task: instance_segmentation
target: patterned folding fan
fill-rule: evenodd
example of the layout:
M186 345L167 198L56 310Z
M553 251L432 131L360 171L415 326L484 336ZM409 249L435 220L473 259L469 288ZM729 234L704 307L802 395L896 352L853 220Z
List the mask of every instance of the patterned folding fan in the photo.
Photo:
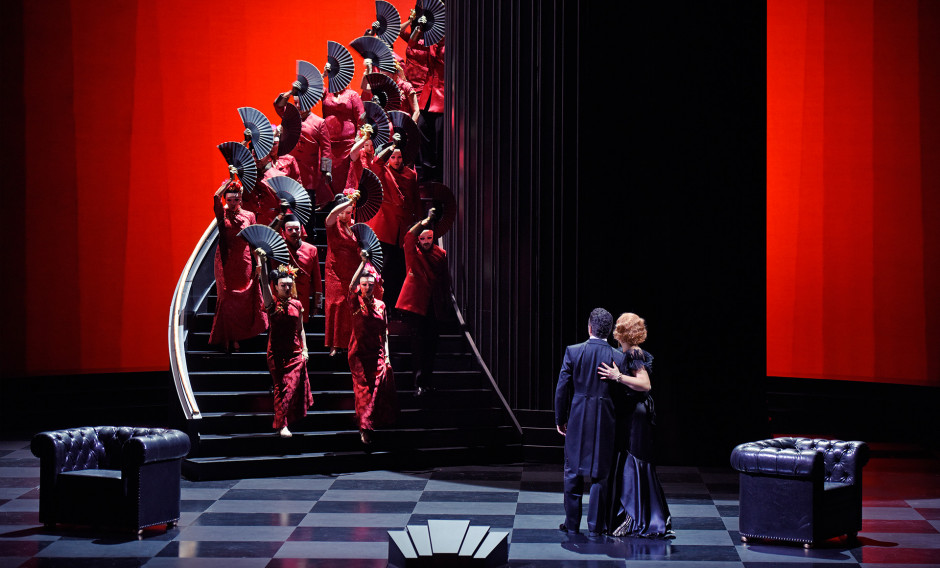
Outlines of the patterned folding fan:
M300 184L296 181L286 176L275 176L264 181L274 191L278 198L287 201L293 213L300 219L302 224L306 225L309 221L312 210L312 204L307 190Z
M256 163L249 150L239 142L225 142L217 146L228 164L236 167L243 189L250 192L254 189L257 178L257 170Z
M291 261L286 242L281 235L266 225L255 224L247 227L237 234L246 240L249 244L252 250L259 248L264 250L268 258L272 259L281 264L290 264Z
M394 6L385 0L376 0L376 20L379 24L379 28L375 30L378 36L389 46L393 46L400 32L401 24L400 14Z
M387 44L379 38L371 36L362 36L353 40L350 44L364 59L371 59L374 67L391 74L396 73L396 68L393 55L391 50Z
M298 100L300 108L305 111L309 110L321 100L323 93L323 82L322 75L318 69L312 64L306 61L301 60L297 60L297 81L302 85L299 93L295 98Z
M373 265L380 275L384 265L384 260L381 246L379 240L372 229L367 225L363 223L356 223L352 225L351 230L355 235L361 249L367 252L369 258L369 262Z
M329 80L328 91L334 95L344 90L350 83L355 73L355 68L353 59L348 50L342 45L336 42L328 41L328 52L327 61L330 65L330 69L327 73Z
M364 101L363 104L365 111L365 123L370 124L373 130L371 137L374 147L377 148L388 143L390 127L389 118L381 106L370 101Z
M444 4L439 0L418 0L421 7L419 11L419 17L423 16L427 19L427 23L422 27L423 33L424 45L428 46L436 44L444 37L446 24L445 15L446 12Z
M302 121L299 110L294 105L286 105L283 109L281 119L281 131L277 153L278 157L288 154L296 145L301 135Z
M388 113L393 129L393 134L399 134L401 139L397 147L401 150L404 162L409 165L414 164L418 155L420 144L420 132L409 114L399 111L392 111Z
M373 97L372 101L378 103L384 110L388 111L399 110L401 107L401 91L393 79L387 75L380 73L368 73L365 77L370 87Z
M368 169L364 169L357 188L360 193L360 197L355 206L354 214L354 218L357 223L363 223L373 218L379 210L381 206L383 193L381 182L375 173Z
M269 154L273 146L273 133L271 125L265 115L256 109L249 107L240 107L238 112L246 128L250 130L251 134L251 144L254 150L256 159L260 160Z
M434 236L435 238L445 235L452 227L456 217L456 201L453 193L446 185L436 182L432 182L430 192L432 200L431 206L437 210L437 218L434 222Z

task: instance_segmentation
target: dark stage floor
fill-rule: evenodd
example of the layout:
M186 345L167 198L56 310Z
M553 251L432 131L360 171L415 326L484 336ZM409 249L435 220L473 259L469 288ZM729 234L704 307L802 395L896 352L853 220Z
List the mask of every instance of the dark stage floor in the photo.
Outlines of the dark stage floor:
M336 475L183 483L182 518L178 529L146 531L142 539L119 533L91 533L79 529L47 531L38 522L38 460L31 455L27 442L0 442L0 567L31 566L99 567L162 566L245 568L280 567L384 567L387 554L387 531L432 518L470 519L471 523L511 529L510 559L512 567L704 566L708 567L807 566L836 563L849 566L940 566L940 460L917 450L874 445L874 457L865 470L864 528L857 545L836 541L810 551L793 545L742 545L738 537L737 476L728 468L660 467L677 535L674 540L610 539L590 540L585 536L560 534L555 528L563 519L560 466L532 465L454 467L414 472L381 471Z

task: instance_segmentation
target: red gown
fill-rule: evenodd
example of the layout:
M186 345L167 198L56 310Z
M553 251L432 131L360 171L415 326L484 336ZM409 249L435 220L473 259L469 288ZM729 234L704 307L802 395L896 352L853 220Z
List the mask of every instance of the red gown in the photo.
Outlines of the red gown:
M419 109L426 109L430 112L440 113L444 112L445 95L444 88L445 68L444 64L445 50L445 43L443 37L437 44L430 46L428 52L426 80L419 94Z
M314 197L317 204L325 203L332 200L335 193L329 185L321 172L321 158L328 158L333 161L331 133L323 118L311 113L302 123L300 139L290 154L296 158L300 171L300 182Z
M328 347L344 348L348 346L350 334L350 314L346 304L346 296L350 282L360 262L359 247L354 235L340 230L338 221L326 227L328 247L325 265L325 333L324 344Z
M296 250L285 237L287 243L292 265L300 269L294 280L299 300L303 307L303 318L305 322L309 321L311 292L322 293L321 273L319 264L317 247L301 240Z
M304 312L301 302L295 299L289 299L285 301L276 300L267 312L270 323L267 362L273 383L274 428L278 430L306 416L307 408L314 405L305 362L302 353L303 344L300 334L303 328L298 322Z
M224 344L253 337L262 332L267 326L267 319L263 307L260 287L253 275L253 263L249 243L236 235L244 228L255 223L255 215L250 211L242 209L235 213L223 208L219 199L214 199L216 215L220 233L219 242L215 256L214 269L218 299L209 341L210 344Z
M377 176L382 184L383 198L380 209L372 219L366 222L371 227L380 241L391 245L400 246L402 242L403 232L401 228L407 221L404 198L391 169L384 163L377 163L373 161L370 168ZM405 230L411 227L408 225Z
M417 47L409 45L406 49L406 57L404 69L407 81L410 82L414 90L420 95L427 79L429 53L429 49L424 45L424 40L419 38Z
M356 133L361 123L360 117L364 111L364 107L360 95L355 91L348 88L337 94L325 93L322 102L324 118L331 140L331 153L333 157L332 177L337 182L345 182L349 167L349 153L355 141ZM339 193L343 188L335 187L335 193Z
M387 330L387 319L384 302L377 300L368 301L360 293L349 293L347 307L352 319L352 333L349 344L348 360L354 388L356 412L361 429L373 430L375 426L385 425L394 422L398 413L397 393L392 368L385 349Z

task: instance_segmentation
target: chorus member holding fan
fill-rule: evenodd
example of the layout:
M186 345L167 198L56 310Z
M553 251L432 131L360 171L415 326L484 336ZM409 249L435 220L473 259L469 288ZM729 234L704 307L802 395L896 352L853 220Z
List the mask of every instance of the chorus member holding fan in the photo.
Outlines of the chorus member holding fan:
M355 236L350 229L352 222L352 213L360 192L353 190L349 190L336 196L335 205L326 218L325 223L328 247L325 265L325 333L324 342L326 347L330 348L330 355L334 356L338 349L345 349L349 346L350 330L350 316L346 306L346 294L349 281L355 272L359 259L359 247Z
M611 487L609 492L611 505L608 526L614 536L636 536L654 538L672 538L671 515L653 463L654 455L653 433L655 422L653 399L650 395L653 356L638 346L648 338L645 320L632 313L624 313L617 320L613 334L624 354L623 362L618 367L602 363L598 368L600 378L627 386L625 399L617 401L616 455L610 479Z
M225 181L213 196L213 204L219 232L219 240L215 255L214 267L217 295L216 308L209 343L224 346L226 351L240 349L239 341L253 337L264 331L267 325L266 315L262 309L261 295L257 282L258 273L253 270L251 252L247 242L237 236L243 229L255 223L256 219L254 213L241 208L242 194L241 184L234 178L237 171L234 166L230 166L230 179Z
M285 239L291 259L291 263L297 267L297 273L294 279L298 297L304 309L303 321L308 322L310 316L315 315L316 307L320 304L322 292L322 286L317 247L302 240L303 228L298 218L292 214L284 216L282 234ZM314 303L310 303L311 291L314 296Z
M261 269L261 289L270 324L268 332L267 364L272 377L274 418L273 427L281 437L292 437L288 425L306 416L307 410L314 403L306 367L308 353L303 323L304 308L297 297L295 282L297 271L295 267L282 265L272 272L276 296L272 298L266 267L265 252L257 248L256 253Z
M361 441L365 444L372 444L374 427L389 424L395 420L398 412L397 393L388 349L387 318L384 303L373 296L375 281L373 274L366 270L368 256L365 251L360 251L361 261L349 284L348 290L347 307L352 319L352 332L349 344L348 361L354 387L356 414L359 421Z
M298 109L302 117L301 135L297 143L290 153L296 159L300 173L300 182L311 195L318 206L329 202L333 197L331 170L333 158L331 133L324 119L309 110ZM296 80L292 86L292 90L280 94L273 105L280 116L284 114L284 107L288 105L292 93L296 97L302 85Z
M421 396L433 389L432 378L437 349L438 335L438 319L443 317L447 312L450 283L445 250L434 244L434 232L431 226L437 212L432 208L426 218L412 226L404 238L404 250L407 273L396 305L408 327L411 338L413 358L412 366L415 378L415 396Z
M322 101L322 106L325 123L331 140L331 153L333 157L333 178L341 183L346 180L350 162L349 153L356 140L357 131L360 125L364 109L360 95L348 87L336 94L325 91ZM328 72L323 74L324 82L328 85L329 79Z

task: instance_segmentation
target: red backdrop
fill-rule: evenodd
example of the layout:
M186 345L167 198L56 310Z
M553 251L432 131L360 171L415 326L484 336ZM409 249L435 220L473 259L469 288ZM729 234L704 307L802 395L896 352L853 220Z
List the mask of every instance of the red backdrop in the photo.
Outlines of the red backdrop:
M227 170L216 144L242 138L237 106L252 106L273 117L272 100L295 80L295 59L307 59L322 70L328 39L347 45L374 21L374 1L322 2L279 6L248 0L152 1L116 0L98 2L51 0L23 3L23 91L25 99L26 226L31 228L25 246L26 263L25 360L18 365L28 374L168 369L167 322L172 292L189 255L212 218L211 197ZM393 1L405 17L415 2ZM405 45L399 39L395 49L403 55ZM357 89L362 74L357 74L352 86ZM353 51L360 73L362 60Z
M940 386L940 232L936 227L940 218L940 3L927 1L817 0L769 0L767 26L767 373L774 376L857 380Z

